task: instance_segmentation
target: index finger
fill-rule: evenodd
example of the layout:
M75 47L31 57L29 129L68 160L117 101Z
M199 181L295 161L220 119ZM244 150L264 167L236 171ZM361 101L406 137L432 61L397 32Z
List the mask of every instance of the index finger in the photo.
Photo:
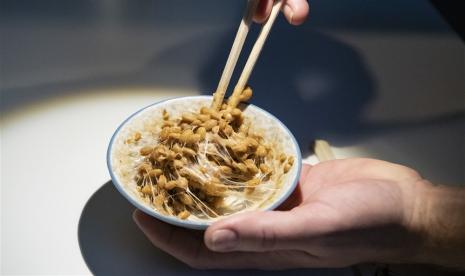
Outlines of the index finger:
M314 266L318 266L318 259L313 260L308 258L308 254L296 250L264 252L231 252L225 253L213 252L206 247L203 241L203 231L185 229L170 225L155 219L139 210L137 210L132 214L136 223L152 243L157 247L183 262L194 268L205 269L216 269L220 268L227 269L242 269L246 268L271 269L281 269Z

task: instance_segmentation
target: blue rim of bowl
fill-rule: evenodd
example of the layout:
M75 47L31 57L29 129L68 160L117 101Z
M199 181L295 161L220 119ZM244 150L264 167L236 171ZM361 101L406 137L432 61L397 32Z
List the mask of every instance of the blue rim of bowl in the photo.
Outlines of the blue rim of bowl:
M210 98L213 96L204 96L201 95L197 96L176 97L163 100L154 103L140 109L131 115L121 123L112 136L107 150L107 165L111 178L112 182L118 191L133 205L145 213L162 221L180 227L198 230L205 230L212 222L201 222L184 220L174 217L165 216L159 213L138 201L133 199L123 187L119 180L115 175L112 169L111 155L114 142L121 129L134 117L145 110L153 106L166 102L174 100L194 98ZM279 123L289 135L297 150L297 160L298 167L297 172L292 184L287 188L286 192L282 195L274 202L262 211L268 211L273 210L283 203L292 193L296 188L301 172L302 164L302 160L300 148L292 132L276 117L267 111L253 104L248 104L245 106L251 106L263 112Z

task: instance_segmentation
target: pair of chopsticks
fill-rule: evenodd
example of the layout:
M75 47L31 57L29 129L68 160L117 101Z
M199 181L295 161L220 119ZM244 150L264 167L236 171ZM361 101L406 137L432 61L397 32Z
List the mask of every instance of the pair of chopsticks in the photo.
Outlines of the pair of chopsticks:
M229 55L217 88L214 94L212 105L213 109L219 110L222 104L233 72L252 22L253 15L255 14L259 0L249 0ZM270 31L273 24L285 0L275 0L270 15L264 24L247 60L243 70L235 87L229 101L233 101L237 100L245 87ZM228 102L228 105L233 106L238 103Z
M259 0L248 0L248 3L234 41L229 55L213 99L212 108L219 110L222 104L233 72L252 22L252 19L258 6ZM264 24L248 58L243 70L235 87L229 101L237 100L244 89L271 29L278 14L285 0L275 0L270 15ZM320 162L336 159L328 142L321 140L316 140L314 144L314 152ZM232 106L236 106L238 102L228 102L228 105Z

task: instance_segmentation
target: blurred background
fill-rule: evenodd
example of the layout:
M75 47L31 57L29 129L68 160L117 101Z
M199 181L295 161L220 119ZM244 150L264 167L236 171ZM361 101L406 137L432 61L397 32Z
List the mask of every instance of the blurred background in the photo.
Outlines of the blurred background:
M0 4L1 218L1 270L3 274L140 274L156 270L165 274L192 271L151 247L134 226L131 219L132 207L113 189L106 166L105 154L110 137L119 124L133 112L156 101L172 97L212 93L217 84L245 6L245 0L199 0L195 1L121 0L40 1L2 0ZM465 185L465 60L464 43L431 2L424 0L401 1L329 0L310 0L310 18L301 27L290 26L281 15L272 31L250 80L255 93L252 102L279 117L295 135L308 162L314 162L309 148L315 138L328 139L339 158L361 156L383 159L413 167L433 182L454 185ZM242 67L260 27L254 25L237 68ZM312 270L313 275L354 275L351 269ZM309 271L293 271L309 275Z

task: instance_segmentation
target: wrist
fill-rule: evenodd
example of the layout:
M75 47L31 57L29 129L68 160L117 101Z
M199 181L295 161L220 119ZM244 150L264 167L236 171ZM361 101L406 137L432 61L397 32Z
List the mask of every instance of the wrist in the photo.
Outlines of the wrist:
M442 186L435 186L424 180L419 185L414 207L412 217L408 226L410 230L418 234L419 237L418 254L413 257L413 262L424 263L429 263L447 266L462 266L465 261L465 190L458 188Z

